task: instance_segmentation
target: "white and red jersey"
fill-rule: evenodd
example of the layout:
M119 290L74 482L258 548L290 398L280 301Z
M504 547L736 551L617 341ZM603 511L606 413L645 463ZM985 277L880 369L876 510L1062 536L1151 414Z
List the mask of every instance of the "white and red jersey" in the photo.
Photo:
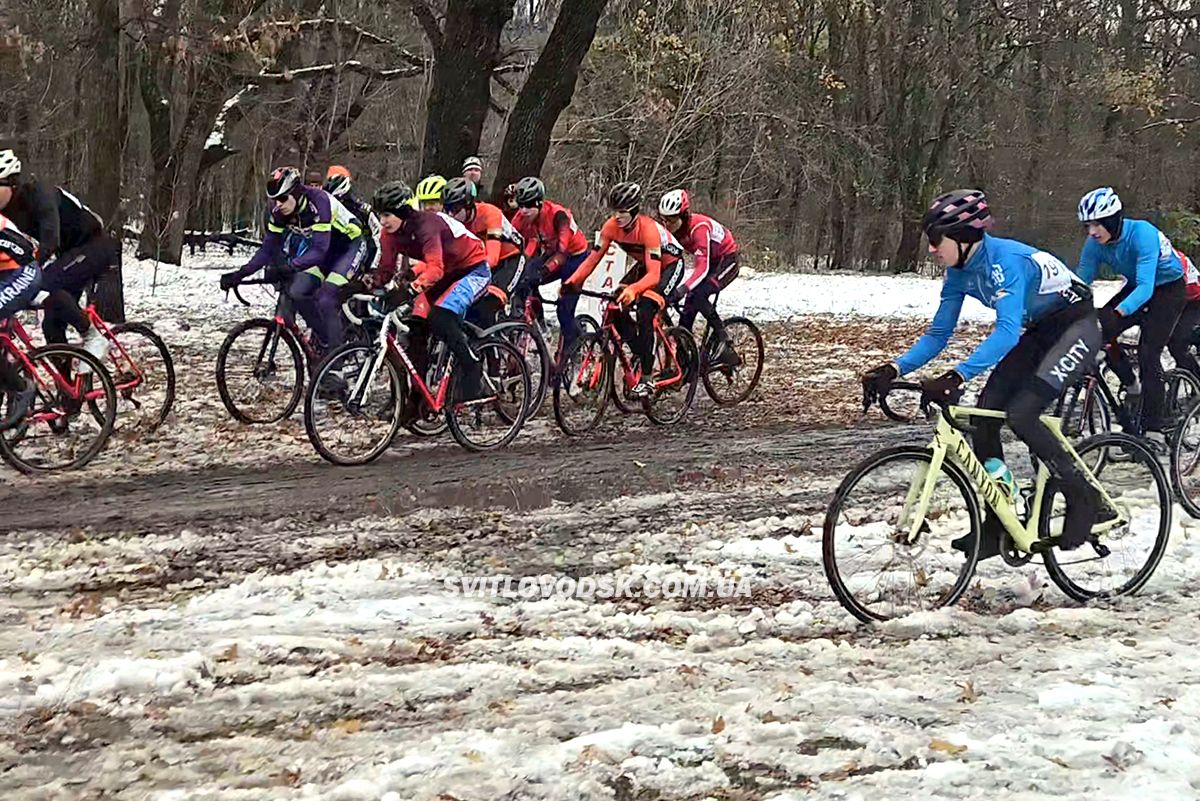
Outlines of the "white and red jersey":
M1200 300L1200 272L1187 256L1177 249L1174 251L1182 263L1185 282L1186 296L1188 302Z
M709 270L723 259L737 253L737 244L730 230L712 218L692 211L677 238L686 252L692 254L694 259L691 271L684 279L683 284L690 291L703 281Z

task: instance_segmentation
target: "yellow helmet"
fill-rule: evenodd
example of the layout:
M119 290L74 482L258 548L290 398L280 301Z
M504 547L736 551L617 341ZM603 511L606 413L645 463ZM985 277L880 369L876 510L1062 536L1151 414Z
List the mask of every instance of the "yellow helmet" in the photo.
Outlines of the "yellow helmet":
M431 175L419 182L416 188L416 199L421 202L442 202L444 189L447 182L445 178L439 175Z

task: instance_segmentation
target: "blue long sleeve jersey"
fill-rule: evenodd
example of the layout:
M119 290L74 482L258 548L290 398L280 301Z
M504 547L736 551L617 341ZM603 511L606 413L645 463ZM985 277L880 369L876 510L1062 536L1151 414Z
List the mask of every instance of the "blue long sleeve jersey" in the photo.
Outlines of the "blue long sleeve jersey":
M1118 305L1117 310L1123 316L1131 315L1149 301L1155 287L1177 280L1183 275L1183 266L1169 239L1150 222L1142 220L1127 219L1123 222L1120 239L1104 244L1089 236L1082 247L1077 273L1082 280L1089 284L1093 282L1101 263L1108 264L1112 269L1130 282L1133 288L1129 295Z
M997 364L1017 343L1025 326L1083 299L1071 286L1080 280L1055 256L1018 241L985 235L981 243L962 268L949 268L945 278L937 311L927 331L896 363L902 376L918 369L935 357L945 348L957 324L964 299L969 295L997 312L994 330L956 369L964 380L969 380Z

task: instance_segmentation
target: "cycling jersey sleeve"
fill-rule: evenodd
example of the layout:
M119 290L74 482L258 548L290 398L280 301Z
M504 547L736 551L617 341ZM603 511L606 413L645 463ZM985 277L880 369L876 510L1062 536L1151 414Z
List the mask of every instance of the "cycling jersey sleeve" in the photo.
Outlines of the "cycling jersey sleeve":
M504 232L499 211L491 212L487 214L481 221L486 226L484 240L487 262L493 271L498 267L500 259L501 245Z
M378 268L375 274L374 283L378 286L383 286L390 282L397 271L399 255L399 251L396 242L396 235L384 232L380 236L380 251Z
M662 264L662 246L656 226L648 223L649 219L642 219L641 224L641 243L644 249L644 258L645 274L642 278L631 285L631 289L639 296L650 289L657 287L661 276Z
M421 261L425 262L426 268L414 282L413 289L418 293L427 290L439 281L445 274L443 251L440 233L435 225L419 223L414 237L422 253Z
M691 272L684 280L684 286L691 292L707 275L712 255L710 251L711 243L711 226L706 222L702 222L692 229L691 238L694 243L693 266Z
M895 361L900 375L905 375L923 366L940 353L948 343L957 323L965 295L964 281L961 270L953 270L948 273L943 285L938 308L928 329L905 353Z
M38 182L32 185L31 207L38 226L37 237L40 258L43 262L51 256L57 254L61 245L61 224L57 189Z
M241 278L247 277L271 263L276 256L282 251L284 228L276 223L273 215L268 215L267 226L263 241L258 249L245 266L238 272Z
M998 363L1014 348L1020 339L1024 321L1027 274L1018 268L1005 271L1005 280L997 290L993 303L996 313L995 327L990 335L956 368L965 381L970 380Z
M1158 264L1160 256L1160 242L1157 230L1149 225L1136 227L1133 233L1134 238L1130 243L1137 255L1135 284L1125 300L1118 305L1116 310L1123 316L1128 316L1134 313L1150 300L1155 287Z
M565 210L559 210L554 217L552 223L555 234L555 247L553 255L547 259L547 269L553 272L558 270L567 258L571 238L573 234L570 217Z
M608 222L601 229L600 242L588 255L568 280L573 286L582 287L586 280L590 276L613 243L614 237Z
M311 228L312 232L311 243L308 249L298 258L292 261L291 266L298 271L315 266L323 266L329 248L332 235L332 208L327 194L323 192L318 192L308 196L309 202L313 203L317 218Z
M1088 235L1081 249L1076 275L1086 284L1091 285L1096 277L1101 259L1101 252L1099 243L1092 237Z

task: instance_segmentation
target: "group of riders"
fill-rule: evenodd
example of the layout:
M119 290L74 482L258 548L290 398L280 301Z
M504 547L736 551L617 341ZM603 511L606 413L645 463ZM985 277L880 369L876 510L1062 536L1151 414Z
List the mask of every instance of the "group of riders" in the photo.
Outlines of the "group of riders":
M1065 388L1078 382L1094 367L1103 345L1134 325L1140 327L1137 379L1130 364L1112 365L1130 394L1141 393L1140 433L1162 445L1167 394L1160 354L1168 345L1177 363L1200 377L1200 369L1189 350L1200 315L1200 279L1191 263L1152 222L1125 217L1121 200L1113 189L1105 186L1086 193L1078 204L1078 217L1087 234L1074 272L1049 252L1024 243L991 235L992 210L983 191L958 189L935 198L923 220L931 254L947 270L937 311L926 333L897 359L867 371L862 377L865 401L886 393L893 381L924 366L945 348L955 328L964 299L969 295L997 312L994 329L965 360L952 369L921 382L923 402L954 403L964 383L991 369L976 406L1005 412L1009 426L1061 483L1068 505L1058 546L1068 551L1086 543L1094 526L1116 516L1040 416ZM1000 420L979 420L972 442L980 461L1001 457ZM1095 308L1090 287L1103 264L1126 280L1122 289L1100 309ZM989 508L980 543L980 558L998 555L1003 524ZM959 551L968 548L968 536L954 542Z
M388 287L393 302L411 301L420 334L410 344L421 348L426 335L446 342L463 369L460 401L481 395L482 369L462 323L470 313L487 326L506 313L519 314L543 284L562 282L557 307L564 354L579 331L575 310L581 288L614 242L634 263L621 282L614 301L627 312L617 320L640 362L642 378L633 393L645 396L653 391L653 319L669 305L681 305L681 324L690 328L700 314L717 336L716 359L734 358L713 299L738 275L738 246L728 227L692 209L686 189L663 193L654 215L646 213L643 189L634 182L618 182L608 193L609 216L592 245L569 208L548 198L543 180L532 175L506 187L492 204L480 198L481 161L471 156L458 177L428 176L415 187L393 180L378 187L369 205L356 197L351 173L339 164L305 179L295 167L277 168L268 175L266 231L262 245L244 267L221 275L220 286L228 290L260 270L283 286L323 349L336 348L345 339L342 303L358 291ZM893 381L928 364L948 345L967 295L996 311L995 329L957 367L922 382L924 400L951 404L967 382L991 369L978 401L980 407L1005 411L1009 426L1063 484L1069 502L1060 547L1071 549L1086 542L1094 524L1114 514L1040 416L1065 388L1078 381L1093 367L1104 343L1133 326L1141 327L1136 378L1130 365L1114 365L1129 393L1142 393L1140 428L1149 439L1162 438L1166 392L1160 354L1167 347L1179 365L1200 375L1189 345L1200 319L1200 279L1189 260L1151 222L1125 217L1122 202L1114 190L1104 186L1081 197L1077 214L1087 233L1075 271L1045 249L991 235L992 212L984 192L972 189L951 191L934 199L922 221L932 257L947 269L938 309L926 333L903 354L861 376L867 398L886 393ZM119 243L105 231L102 221L70 192L26 178L15 152L0 149L0 320L7 319L44 291L46 340L64 342L67 326L77 329L87 350L103 357L105 344L79 307L82 292L119 258ZM0 359L0 387L8 396L9 418L24 412L35 390L6 360ZM1096 310L1090 287L1103 264L1126 280L1119 294ZM1000 420L980 422L973 443L979 459L1001 458ZM997 554L1002 524L989 511L980 556Z

